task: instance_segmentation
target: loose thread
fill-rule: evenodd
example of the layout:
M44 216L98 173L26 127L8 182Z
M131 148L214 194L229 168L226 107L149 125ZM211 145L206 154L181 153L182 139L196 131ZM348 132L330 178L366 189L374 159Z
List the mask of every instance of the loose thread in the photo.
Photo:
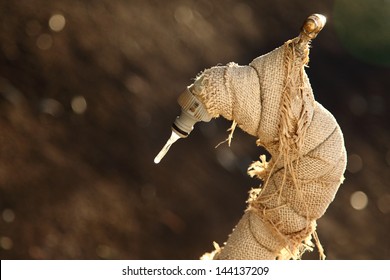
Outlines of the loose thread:
M237 125L237 122L234 120L233 119L232 125L227 131L229 132L230 131L229 135L228 135L227 139L224 140L217 144L215 148L217 148L224 143L228 142L228 146L230 147L231 146L231 142L233 138L233 135Z

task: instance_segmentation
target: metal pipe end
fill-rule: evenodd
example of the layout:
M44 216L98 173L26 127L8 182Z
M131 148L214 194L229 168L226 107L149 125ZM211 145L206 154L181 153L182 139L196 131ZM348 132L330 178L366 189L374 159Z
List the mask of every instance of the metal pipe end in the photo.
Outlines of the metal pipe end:
M315 38L321 30L322 30L326 23L326 18L324 15L318 14L312 14L305 20L301 28L301 36L308 37L307 40L311 40Z

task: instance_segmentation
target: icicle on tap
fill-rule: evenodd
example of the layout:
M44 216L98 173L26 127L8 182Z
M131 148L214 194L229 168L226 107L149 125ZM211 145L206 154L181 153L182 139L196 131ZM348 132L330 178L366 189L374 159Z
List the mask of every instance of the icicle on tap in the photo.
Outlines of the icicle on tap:
M171 135L167 142L159 153L155 158L154 163L158 164L166 154L170 148L178 139L187 137L193 129L194 124L200 121L210 122L211 118L205 107L191 91L194 86L190 86L178 97L178 102L182 109L180 116L178 116L174 122L171 127L172 131Z
M175 143L178 139L182 138L174 131L172 131L171 136L168 140L167 142L155 158L154 161L155 164L158 164L161 160L166 154L174 142Z

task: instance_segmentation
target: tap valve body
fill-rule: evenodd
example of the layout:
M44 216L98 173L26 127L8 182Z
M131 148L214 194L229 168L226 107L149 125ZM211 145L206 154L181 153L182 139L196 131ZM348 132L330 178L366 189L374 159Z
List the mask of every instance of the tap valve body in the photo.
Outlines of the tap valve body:
M175 120L172 125L172 133L166 144L155 158L154 161L157 165L168 151L172 144L176 142L178 139L187 137L193 129L193 127L197 122L202 121L209 122L212 117L207 111L205 106L191 91L189 87L178 97L178 102L182 109L180 114Z
M180 116L178 116L172 125L172 130L176 132L181 138L186 138L190 133L193 129L193 127L197 122L202 121L209 122L211 119L211 117L207 111L203 103L191 92L190 88L188 88L178 97L178 102L182 109Z

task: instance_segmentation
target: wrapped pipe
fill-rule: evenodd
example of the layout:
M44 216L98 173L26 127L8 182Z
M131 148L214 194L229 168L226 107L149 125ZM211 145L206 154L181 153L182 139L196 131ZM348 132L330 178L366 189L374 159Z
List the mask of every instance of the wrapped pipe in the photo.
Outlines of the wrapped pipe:
M254 59L247 67L231 63L226 66L214 67L204 71L191 88L193 92L205 105L211 116L215 117L222 116L229 120L234 120L241 129L258 138L257 144L266 148L272 156L270 162L266 162L264 157L250 166L248 173L264 181L260 188L252 190L248 202L248 208L223 247L216 250L209 257L216 259L272 259L299 258L305 249L309 248L311 236L315 237L316 221L322 216L333 199L342 181L346 165L346 154L342 132L334 117L315 100L304 66L308 63L309 43L324 26L326 20L323 16L315 14L306 19L299 36L267 54Z
M257 144L265 147L272 157L268 162L264 156L260 156L260 160L252 163L247 172L263 181L260 187L249 191L248 208L222 248L217 245L214 252L205 254L202 258L225 259L299 259L304 251L312 247L312 236L316 240L321 256L325 258L316 234L316 221L322 216L333 199L342 181L346 165L346 153L342 132L334 117L322 105L315 101L310 83L304 69L308 62L309 44L325 25L326 19L322 15L314 14L306 19L298 37L288 41L280 47L253 60L249 65L243 66L231 63L225 66L216 66L204 71L189 88L190 92L202 103L209 116L215 118L221 116L229 120L249 134L257 138Z

